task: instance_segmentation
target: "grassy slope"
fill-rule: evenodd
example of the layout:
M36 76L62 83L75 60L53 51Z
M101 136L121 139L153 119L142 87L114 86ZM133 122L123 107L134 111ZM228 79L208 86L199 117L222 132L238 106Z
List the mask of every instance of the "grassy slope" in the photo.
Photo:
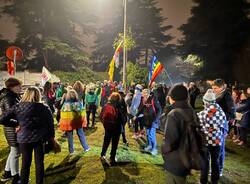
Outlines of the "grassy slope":
M131 184L152 184L150 183L158 184L165 183L165 175L162 166L163 161L160 155L153 157L143 152L141 148L144 144L145 140L136 141L131 138L133 132L127 129L127 137L129 138L130 146L129 148L124 147L121 140L117 156L118 161L122 161L120 165L112 168L107 168L103 166L99 159L103 138L103 129L100 123L99 123L96 129L87 132L87 141L91 147L91 151L87 153L82 153L82 149L76 136L75 139L75 147L77 154L73 156L68 156L67 143L66 138L61 138L62 132L58 131L56 132L57 140L62 144L62 152L58 154L50 154L45 156L46 184L78 184L82 183L101 184L124 184L122 183ZM250 156L249 154L250 148L241 148L233 145L231 141L227 141L227 154L225 166L225 173L221 180L221 183L250 183ZM6 143L3 134L2 128L0 128L0 172L3 171L8 151ZM199 178L198 172L194 172L193 176L188 178L188 183L197 183ZM31 184L35 183L34 163L33 162L31 172ZM157 138L159 145L162 143L162 135L158 133Z

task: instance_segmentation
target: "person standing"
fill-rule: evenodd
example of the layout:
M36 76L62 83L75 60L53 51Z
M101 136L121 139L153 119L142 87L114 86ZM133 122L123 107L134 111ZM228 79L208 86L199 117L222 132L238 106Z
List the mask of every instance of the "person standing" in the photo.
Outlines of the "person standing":
M119 108L121 112L122 128L121 126L122 130L122 134L123 142L127 147L129 144L126 138L126 130L125 126L127 122L128 118L127 115L128 117L127 111L127 107L125 101L125 95L123 90L120 90L119 93L121 97L121 99L120 103Z
M142 99L143 99L142 95L142 91L143 87L141 85L137 84L135 88L135 92L133 97L130 109L130 112L133 117L133 120L135 128L135 134L133 136L134 139L138 139L140 137L144 137L144 127L143 120L144 122L143 115L143 111L142 113L143 106ZM139 128L140 126L140 130L139 132Z
M83 113L84 111L82 103L81 103L75 90L69 90L66 95L65 97L65 101L61 109L60 129L65 132L66 135L68 140L68 145L70 154L73 154L74 152L73 135L73 131L76 130L77 132L78 137L83 148L85 152L89 151L90 149L86 141L85 135L83 129L84 126L86 121Z
M107 104L104 106L101 112L100 117L101 121L103 124L105 132L104 138L101 155L101 160L105 162L110 165L115 165L116 163L116 152L118 147L120 135L121 134L122 120L121 118L122 116L120 107L121 97L119 93L112 93ZM106 158L106 153L108 148L111 141L112 141L112 146L110 156L110 163Z
M224 129L224 123L226 120L226 116L221 107L216 103L216 99L215 95L212 90L213 89L209 89L206 93L203 98L203 101L205 106L204 110L199 113L198 114L199 119L201 124L201 131L205 132L206 138L206 145L204 148L204 155L205 163L201 171L201 175L200 182L202 184L207 184L208 182L209 167L210 163L210 157L211 159L211 184L218 184L218 183L220 176L220 156L222 141L223 134L222 130Z
M199 89L195 84L194 82L191 82L189 86L188 93L189 91L190 100L190 104L195 110L195 104L197 96L200 94L200 90Z
M223 174L224 165L225 155L225 139L228 133L228 127L234 124L235 118L236 118L235 113L235 107L234 102L230 93L227 89L226 86L225 82L221 79L215 79L212 84L212 88L216 96L216 101L222 109L224 112L227 118L227 122L224 123L224 129L222 143L221 147L220 162L220 176L224 175Z
M241 94L240 99L241 100L239 104L236 109L236 112L241 114L242 115L241 119L238 123L239 130L240 136L236 143L238 143L239 146L245 145L247 142L247 133L250 128L250 94L246 93L248 92L243 90Z
M147 146L144 150L151 153L151 155L157 155L158 153L157 146L156 133L156 129L159 128L160 118L162 110L161 106L158 100L153 95L153 93L150 94L150 92L148 89L144 89L142 93L143 97L143 105L144 123L146 128L147 140Z
M19 156L20 156L18 143L17 142L17 137L15 127L10 127L10 126L13 122L13 120L9 120L9 121L5 123L4 130L5 137L10 148L10 152L5 166L5 171L1 179L1 181L5 182L13 178L12 184L13 183L14 184L18 182L19 178ZM15 105L19 103L20 99L20 97L22 82L15 78L9 78L9 79L5 81L5 88L3 88L0 92L0 109L2 113L3 113L9 110Z
M46 82L44 86L43 95L43 99L45 103L49 106L52 113L53 115L55 111L54 105L56 98L53 88L53 86L51 82Z
M186 167L183 161L183 154L187 153L182 151L180 146L182 138L185 133L186 127L189 123L186 121L187 117L190 121L195 123L194 118L195 113L193 109L188 102L188 92L186 87L181 84L177 84L171 88L168 94L169 103L171 104L171 110L167 116L165 129L164 138L162 146L162 154L164 161L164 167L166 171L166 177L167 175L166 182L168 184L186 184L186 178L190 173L191 169Z
M90 84L85 97L85 103L87 118L87 128L89 128L90 120L90 116L92 113L92 128L94 128L95 124L95 117L98 105L98 97L95 93L95 88L94 84Z
M84 86L81 81L76 81L73 86L73 89L77 92L78 96L78 97L80 101L84 106L85 102L85 92L86 90Z
M32 160L32 154L34 149L35 164L36 172L36 184L44 184L44 150L43 143L50 140L55 145L54 136L55 135L54 128L54 120L49 107L41 103L41 95L39 89L35 87L29 87L25 92L19 104L17 104L0 116L0 122L6 125L15 127L19 126L17 133L17 141L19 144L22 157L21 184L28 184L29 182L30 168ZM10 123L11 118L17 120L16 122Z

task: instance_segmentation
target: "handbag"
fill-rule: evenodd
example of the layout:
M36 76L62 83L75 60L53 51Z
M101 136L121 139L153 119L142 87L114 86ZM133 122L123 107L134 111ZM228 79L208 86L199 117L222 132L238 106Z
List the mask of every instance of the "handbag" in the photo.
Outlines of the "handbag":
M47 154L53 151L55 154L61 152L61 147L58 142L53 139L49 139L51 140L47 140L43 142L43 148L44 154Z

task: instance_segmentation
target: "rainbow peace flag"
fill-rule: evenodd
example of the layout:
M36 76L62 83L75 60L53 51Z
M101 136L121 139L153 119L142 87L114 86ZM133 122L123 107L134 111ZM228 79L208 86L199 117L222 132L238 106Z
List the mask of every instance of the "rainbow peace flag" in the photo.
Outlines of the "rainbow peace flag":
M151 86L153 82L159 74L160 74L164 67L157 58L156 56L153 56L151 60L151 62L149 74L148 78L149 82L149 86Z

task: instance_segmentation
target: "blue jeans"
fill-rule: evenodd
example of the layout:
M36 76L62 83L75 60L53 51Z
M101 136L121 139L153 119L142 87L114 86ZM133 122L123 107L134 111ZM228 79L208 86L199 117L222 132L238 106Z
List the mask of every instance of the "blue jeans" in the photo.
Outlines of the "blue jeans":
M152 150L156 150L157 149L156 136L156 128L152 127L151 128L147 128L146 130L147 136L148 146L152 148Z
M89 149L89 145L88 147L86 140L85 135L82 128L76 130L77 132L78 137L82 146L84 149L85 150ZM69 148L69 152L72 153L74 152L73 137L73 131L69 131L67 132L68 144Z
M223 172L224 167L225 153L225 138L223 135L223 138L221 140L222 146L221 144L220 156L219 160L220 168L220 174L224 173Z
M221 149L220 146L208 146L204 148L204 160L205 162L201 170L201 174L200 183L203 184L207 184L208 182L208 177L210 165L210 158L211 160L211 183L213 184L217 184L219 180L220 176L219 170L220 168L219 162L220 154Z

